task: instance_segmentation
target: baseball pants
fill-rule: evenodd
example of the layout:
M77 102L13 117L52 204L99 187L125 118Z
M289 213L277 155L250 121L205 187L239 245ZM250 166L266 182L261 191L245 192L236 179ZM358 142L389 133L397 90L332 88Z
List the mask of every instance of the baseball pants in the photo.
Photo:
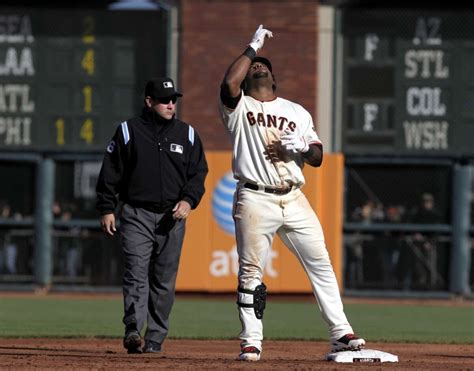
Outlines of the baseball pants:
M147 323L145 338L162 344L168 333L170 312L175 298L175 286L185 229L185 221L175 221L170 214L159 214L125 204L122 211L120 231L125 262L125 268L123 281L124 313L123 321L125 325L135 322L139 331Z
M323 318L328 325L330 340L338 339L348 333L354 333L345 315L336 278L329 257L324 240L323 230L317 217L306 198L300 189L295 189L285 195L275 195L242 187L238 187L234 197L234 217L236 229L237 249L239 257L239 270L238 279L239 287L250 290L261 284L264 268L276 233L299 260L311 283L313 291ZM254 346L262 351L263 329L262 320L256 318L253 308L239 307L239 315L242 326L240 336L242 348L248 346ZM239 302L247 304L253 304L253 294L239 293Z

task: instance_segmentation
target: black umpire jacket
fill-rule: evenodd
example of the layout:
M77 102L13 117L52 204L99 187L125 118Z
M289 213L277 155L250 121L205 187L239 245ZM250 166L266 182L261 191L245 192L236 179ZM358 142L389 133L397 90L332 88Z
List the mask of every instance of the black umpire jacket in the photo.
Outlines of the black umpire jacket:
M175 118L168 120L163 119L151 110L145 107L140 116L121 123L106 150L96 189L97 193L97 199L96 208L102 215L114 212L119 199L135 207L141 207L154 212L163 213L170 211L178 201L183 200L187 201L193 209L197 207L204 193L204 183L208 170L207 164L201 141L195 130L189 125Z

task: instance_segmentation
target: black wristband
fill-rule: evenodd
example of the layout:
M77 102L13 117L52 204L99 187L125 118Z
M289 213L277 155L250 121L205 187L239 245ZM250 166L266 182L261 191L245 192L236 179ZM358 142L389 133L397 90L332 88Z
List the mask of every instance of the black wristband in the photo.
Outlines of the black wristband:
M320 144L314 143L316 144L310 144L307 152L302 154L303 161L313 166L317 167L321 165L323 156L323 152L322 145Z
M249 46L244 52L243 55L247 56L250 60L253 60L256 56L256 52L253 48Z
M309 158L313 157L316 153L316 149L311 145L308 146L308 152L307 150L304 154L303 152L302 155L304 158Z

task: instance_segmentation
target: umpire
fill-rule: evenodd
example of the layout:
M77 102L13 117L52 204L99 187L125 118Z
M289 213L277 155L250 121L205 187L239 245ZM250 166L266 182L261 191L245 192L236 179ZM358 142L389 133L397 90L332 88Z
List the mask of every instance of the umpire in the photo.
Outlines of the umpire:
M145 88L144 106L141 116L122 122L106 149L97 185L97 209L101 215L100 221L102 229L107 235L113 235L116 230L115 212L119 199L122 203L120 233L125 262L123 282L125 336L122 342L129 353L155 353L161 351L161 345L168 333L169 317L175 295L175 285L185 230L185 221L191 210L197 207L205 191L204 184L208 169L201 141L193 127L175 118L177 97L183 97L175 88L173 81L168 77L149 80ZM140 332L147 322L144 349Z

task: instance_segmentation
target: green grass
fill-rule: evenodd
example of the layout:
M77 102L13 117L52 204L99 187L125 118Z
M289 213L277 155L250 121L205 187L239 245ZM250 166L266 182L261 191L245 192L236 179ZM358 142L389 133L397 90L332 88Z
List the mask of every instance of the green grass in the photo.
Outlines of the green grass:
M121 322L122 312L122 300L117 298L96 299L39 298L0 298L0 337L121 337L124 332ZM441 343L474 343L474 311L472 307L398 305L386 304L345 304L345 311L356 332L370 341ZM216 299L202 300L183 298L178 298L173 309L171 320L170 338L199 338L232 339L237 337L240 327L236 305L234 299ZM270 302L267 305L264 318L264 333L266 339L284 339L327 340L327 328L316 305L310 302Z

